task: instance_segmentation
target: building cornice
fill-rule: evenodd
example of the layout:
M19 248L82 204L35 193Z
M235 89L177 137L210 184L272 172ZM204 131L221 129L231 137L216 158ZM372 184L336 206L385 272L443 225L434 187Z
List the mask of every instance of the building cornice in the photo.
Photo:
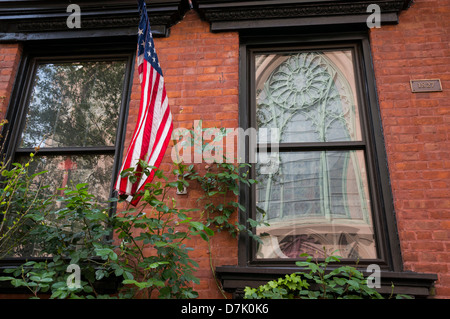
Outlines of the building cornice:
M407 9L412 1L408 0L297 0L255 0L241 1L233 0L229 1L211 0L194 0L195 6L203 19L211 23L212 31L221 31L237 29L249 29L273 27L314 25L359 24L365 23L370 13L366 11L370 4L376 4L380 6L381 12L381 22L385 24L398 22L398 16L401 11Z
M70 31L74 37L104 34L125 35L135 34L139 19L137 0L118 0L114 1L98 0L57 1L33 0L0 0L0 41L9 38L13 40L28 40L61 37L64 32ZM154 36L165 37L169 35L169 28L181 20L189 8L188 0L153 0L147 2L148 14ZM66 12L71 3L77 4L81 10L81 29L70 29L67 24L67 20L73 11Z
M68 0L61 1L41 0L0 0L0 41L20 41L50 39L88 37L134 35L139 21L136 0L79 0L75 2ZM212 31L235 31L268 28L305 26L364 25L369 14L366 10L370 4L378 4L381 9L381 24L397 23L400 12L411 6L412 0L245 0L192 0L191 2L202 18L210 23ZM147 4L149 18L154 36L168 37L170 27L182 20L185 14L190 8L190 0L149 0ZM66 9L74 2L81 8L81 29L70 29L67 25L67 19L72 13Z

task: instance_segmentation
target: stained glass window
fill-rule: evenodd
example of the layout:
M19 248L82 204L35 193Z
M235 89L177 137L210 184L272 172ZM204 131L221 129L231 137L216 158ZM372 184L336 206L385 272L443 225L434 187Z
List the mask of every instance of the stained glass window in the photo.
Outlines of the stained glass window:
M256 163L256 172L258 183L256 187L256 203L259 217L271 226L260 226L255 230L264 242L257 247L256 259L289 258L298 258L303 252L318 257L334 252L344 258L377 258L364 150L354 146L353 142L362 141L360 113L356 92L352 50L259 54L255 55L256 125L258 129L278 128L278 151L270 156L260 151L259 158L276 158L275 169L264 170L265 164Z

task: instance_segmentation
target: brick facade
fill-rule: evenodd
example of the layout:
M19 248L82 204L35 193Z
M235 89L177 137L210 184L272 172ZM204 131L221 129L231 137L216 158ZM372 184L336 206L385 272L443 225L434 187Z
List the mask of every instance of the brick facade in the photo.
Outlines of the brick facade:
M449 141L450 115L450 0L416 0L410 8L400 14L399 24L383 26L379 29L370 29L370 41L390 176L402 254L405 270L439 274L436 289L436 298L450 298L450 145ZM191 128L195 120L203 120L203 127L238 127L239 108L239 34L235 32L212 33L208 22L202 21L195 11L191 9L180 22L171 27L169 37L154 39L164 75L168 97L174 120L174 128L181 127ZM21 46L17 44L0 44L0 113L4 116L7 108L21 54ZM202 283L195 288L202 298L222 298L212 274L209 252L206 243L198 239L190 243L195 249L191 255L201 266L197 274ZM237 265L237 241L224 233L218 233L212 240L212 266ZM137 70L135 70L129 107L125 146L126 150L132 136L139 109L140 88ZM441 79L443 91L430 93L412 93L409 81L415 79ZM179 206L195 207L200 190L193 187L188 189L188 195L177 195ZM165 170L171 169L170 146L161 167Z
M156 42L157 49L159 58L162 64L169 101L174 121L174 128L180 127L191 128L195 120L202 120L202 128L221 127L234 128L238 126L239 39L238 33L211 33L209 23L202 21L194 11L190 11L180 23L171 28L171 33L169 37ZM199 238L192 244L195 249L192 254L201 267L196 276L201 280L201 284L196 288L201 298L222 298L213 276L206 242ZM213 267L225 264L237 264L237 240L224 233L219 233L214 236L211 241L212 263ZM178 200L182 206L184 201L187 207L197 207L197 199L202 192L194 186L188 190L188 195L179 195ZM169 157L170 146L166 157ZM170 164L172 158L168 158Z
M450 50L448 46L450 40L449 27L450 1L443 1L421 0L401 14L399 24L371 30L370 36L376 80L397 222L405 270L439 274L439 279L436 285L436 298L450 297L449 253L450 237L450 165L448 159L450 155L449 133L450 113L449 92L445 89L450 86ZM178 25L172 27L170 37L157 40L156 44L164 71L175 127L191 127L194 120L202 119L205 127L236 127L238 119L238 33L210 33L208 24L191 11ZM212 276L205 245L198 241L194 255L202 269L199 273L202 283L198 289L201 297L208 298L220 297ZM237 264L237 243L222 234L213 241L213 265ZM439 78L444 91L429 93L412 93L409 80ZM195 202L195 190L185 200L189 206ZM131 101L128 126L132 125L133 103L139 103ZM166 165L170 164L169 149L166 155ZM222 254L218 247L226 253Z
M210 32L209 23L200 20L196 12L191 10L178 25L172 26L169 38L156 38L155 45L164 75L166 88L173 117L174 129L181 127L191 129L195 120L202 120L202 128L222 127L233 128L238 127L238 110L239 40L238 33L224 33L214 34ZM209 252L206 242L199 238L191 241L188 245L195 249L190 255L198 262L200 269L196 275L201 281L200 285L195 288L199 293L201 298L221 298L222 296L216 285L211 268ZM237 263L237 240L224 233L219 233L211 240L212 266ZM135 70L127 126L125 151L131 139L138 115L140 94L140 84L137 70ZM198 207L197 198L201 196L201 190L193 186L188 188L188 195L175 195L178 207L191 208ZM170 145L160 168L167 172L173 170Z
M417 272L437 273L439 277L436 287L436 297L450 297L450 160L450 90L450 0L417 0L409 9L401 13L398 25L384 26L379 29L371 29L370 36L377 87L392 189L403 260L405 269ZM417 79L441 79L443 91L430 93L412 93L409 81Z
M0 43L0 114L1 118L5 117L6 112L17 71L20 60L22 50L21 45L17 44L4 44Z

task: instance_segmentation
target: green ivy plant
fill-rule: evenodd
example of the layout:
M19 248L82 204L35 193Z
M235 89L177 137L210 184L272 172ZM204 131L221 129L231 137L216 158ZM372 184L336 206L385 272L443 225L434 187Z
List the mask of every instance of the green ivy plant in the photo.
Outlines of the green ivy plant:
M205 159L208 163L205 165L192 165L188 166L180 163L176 171L179 180L183 182L185 187L190 184L186 181L194 182L194 185L199 185L202 191L202 195L197 198L197 202L206 221L205 225L218 232L227 232L235 239L239 233L245 232L249 237L262 244L260 237L254 232L254 228L262 224L269 225L265 222L256 220L248 217L244 219L238 217L238 212L242 212L241 217L245 215L246 211L246 207L240 204L238 198L242 187L249 187L258 182L254 179L250 178L249 171L251 165L246 163L240 163L235 159L231 161L227 156L222 155L222 157L214 156ZM213 149L220 154L222 150L220 146L227 134L227 129L212 129L215 135L212 141L208 143L203 140L193 140L198 138L211 128L201 129L201 121L199 121L198 126L192 130L188 130L186 135L190 137L176 144L183 147L192 148L196 151L201 152L203 156L210 154ZM210 241L208 241L210 267L217 286L223 297L227 298L225 293L220 283L215 274L215 269L213 263L213 254ZM203 134L198 134L200 130ZM259 213L264 213L261 209Z
M133 209L118 213L114 218L113 227L120 241L120 249L119 258L121 267L118 274L122 272L131 274L122 282L134 288L128 291L128 297L136 297L139 290L146 297L151 297L153 293L157 293L160 298L195 298L199 295L193 290L192 283L198 284L199 280L194 274L199 265L188 255L194 249L187 246L186 241L194 236L199 236L206 241L215 233L200 220L196 220L188 214L198 209L179 209L176 205L176 200L170 196L171 191L185 187L185 182L179 180L169 181L160 169L155 174L156 180L147 184L143 193L136 196L141 196L144 204L140 206L139 211ZM150 170L154 168L141 161L140 164L144 173L149 174ZM122 171L122 176L132 177L137 175L132 169ZM152 248L154 253L147 256L143 251L147 248ZM175 175L179 172L174 170Z
M253 228L263 223L251 218L247 218L243 223L235 218L237 210L246 213L246 208L237 201L237 195L239 197L240 187L250 187L258 181L249 178L249 169L251 165L244 163L238 163L238 164L222 162L215 162L205 167L206 173L200 174L191 168L191 173L187 176L190 180L197 181L203 191L203 195L196 200L201 204L208 225L214 226L217 231L227 231L232 237L236 237L240 232L245 232L256 241L261 242L261 239L253 232Z
M128 207L125 211L109 216L104 204L98 203L93 195L89 193L87 184L78 184L74 187L64 189L64 196L59 199L61 208L50 213L45 220L37 211L32 217L42 222L30 234L40 248L40 255L50 257L43 261L29 261L17 267L5 270L9 276L0 277L0 281L8 281L15 287L26 287L35 299L44 294L50 294L50 298L134 298L138 297L147 298L153 297L164 298L194 298L198 296L192 286L200 281L193 275L199 265L188 256L192 249L186 245L187 239L197 235L207 241L214 231L187 215L194 209L177 209L175 200L168 198L170 191L183 185L181 181L170 182L161 170L157 170L154 181L146 185L142 193L135 196L142 196L141 204L138 209ZM106 278L116 279L122 286L117 295L102 293L99 283ZM70 274L66 271L71 264L80 265L82 278L78 287L66 284ZM138 173L133 169L122 171L122 175L136 179ZM140 165L143 173L148 174L152 167L141 161ZM116 240L111 236L111 232L116 235ZM146 249L152 253L143 253Z
M186 138L181 141L175 141L176 145L185 148L192 148L197 152L201 152L203 157L207 164L201 166L178 164L178 168L177 173L181 181L187 186L187 180L196 182L202 190L202 195L197 200L207 221L207 225L212 227L219 232L223 231L227 231L232 237L236 237L240 232L246 232L250 237L261 243L260 238L254 233L253 229L262 224L268 225L267 223L250 218L241 221L236 218L236 214L239 210L244 214L246 211L246 207L240 204L237 199L240 193L241 187L249 187L258 182L254 179L250 178L249 171L251 165L247 163L241 163L236 159L231 159L223 154L223 140L227 135L227 130L223 128L202 128L202 121L198 121L197 126L191 130L186 129ZM215 135L211 142L206 142L202 137L211 130L215 133L211 134L206 135ZM211 154L213 149L219 154L222 153L222 158L220 155L208 157L207 154Z
M40 223L30 232L29 238L34 241L35 246L39 247L39 251L34 257L48 257L42 261L28 261L18 267L4 270L8 276L0 277L0 281L9 281L15 287L26 287L34 298L38 298L43 294L49 294L51 298L97 298L108 297L98 292L96 282L112 271L108 263L117 260L117 255L114 251L114 246L107 239L109 232L107 227L108 219L107 211L95 201L94 196L88 192L88 184L79 184L74 187L62 189L65 196L59 197L56 207L60 207L43 216L38 210L29 216ZM79 286L74 287L67 284L67 280L71 274L66 271L71 263L81 267L82 279Z
M299 261L295 264L302 268L302 272L297 272L267 283L256 288L245 287L244 299L384 299L384 297L373 288L369 287L363 273L354 267L346 265L327 271L329 263L340 262L340 256L325 256L324 262L313 261L313 257L303 253L300 257L306 257L306 261ZM411 298L406 295L397 295L396 298Z
M243 222L235 221L238 210L245 212L245 208L237 202L240 186L251 187L256 181L248 177L249 164L235 164L215 161L197 172L192 165L178 164L172 173L174 178L169 178L160 170L156 170L155 177L139 195L142 199L138 208L128 205L124 211L110 213L109 203L98 203L88 188L88 184L79 184L59 190L64 193L53 210L43 209L29 210L27 216L34 224L25 237L39 248L37 256L44 257L43 261L28 261L17 267L6 270L6 276L0 277L0 281L8 281L15 287L24 287L36 298L46 294L53 298L134 298L138 297L181 298L194 298L198 296L193 285L200 282L194 275L199 266L189 255L193 248L187 246L187 240L197 235L207 242L210 252L211 269L215 277L212 261L210 241L216 231L226 231L235 237L240 232L246 232L256 240L260 239L251 230L260 223L250 218ZM173 195L175 191L189 186L189 182L198 183L205 194L198 199L201 208L189 209L179 209ZM139 161L139 171L132 169L125 170L120 174L134 182L143 174L148 175L155 167L148 166L144 161ZM66 284L71 275L67 270L73 263L81 268L82 279L79 286L74 287ZM100 283L107 278L112 279L121 285L119 292L113 295L104 292ZM56 196L45 198L45 204L55 202ZM195 220L191 213L198 210L200 216ZM110 202L123 202L123 199L110 199ZM35 173L30 178L36 178L40 173ZM7 175L7 181L14 177Z
M11 163L11 159L8 159L3 156L0 160L0 259L13 255L19 255L23 253L22 247L28 244L27 241L29 233L37 223L33 218L33 213L38 211L42 215L46 214L54 198L43 196L42 190L48 187L44 185L39 181L41 175L47 173L44 171L30 174L29 169L34 160L35 152L30 154L26 162L22 163ZM7 122L5 119L0 122L0 131ZM3 144L0 150L0 154L4 154ZM38 148L34 149L37 153Z

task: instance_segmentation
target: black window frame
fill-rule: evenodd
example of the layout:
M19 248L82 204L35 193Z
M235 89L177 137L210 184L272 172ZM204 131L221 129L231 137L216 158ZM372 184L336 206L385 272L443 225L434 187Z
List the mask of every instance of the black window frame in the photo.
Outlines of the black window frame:
M116 61L121 60L126 63L122 93L122 98L119 113L115 142L114 146L90 147L62 147L40 148L35 156L58 155L77 155L114 154L114 161L110 184L110 197L116 196L116 192L113 187L121 166L123 154L131 94L134 74L136 54L136 37L120 37L116 39L100 38L82 38L75 41L61 39L56 40L29 42L23 45L23 51L6 115L8 123L3 129L2 135L6 137L4 142L5 148L4 158L11 158L13 163L17 155L25 155L34 152L34 148L18 148L21 136L25 123L28 109L27 108L33 87L33 80L37 66L42 63L61 62L96 61ZM43 261L46 257L11 257L0 260L0 270L21 264L26 260ZM110 214L114 213L117 206L115 202L108 203Z
M252 60L255 54L259 52L277 52L299 49L311 50L351 48L354 54L355 80L358 92L358 103L360 107L361 128L363 137L361 142L355 142L305 143L301 147L302 151L327 150L356 150L361 149L365 151L366 164L372 208L372 215L378 258L374 259L356 260L347 259L342 261L349 264L357 264L362 267L371 264L378 264L382 270L393 271L402 271L402 260L394 210L392 193L390 188L389 173L383 135L371 56L369 38L367 32L346 32L338 34L321 34L309 35L295 34L284 36L256 35L240 36L240 113L239 124L244 130L250 127L255 127L255 103L254 72ZM242 232L239 239L238 262L240 266L251 267L295 267L295 260L291 259L255 260L254 255L256 243ZM255 185L250 190L241 186L240 201L250 215L240 211L240 221L243 222L246 218L255 216ZM280 145L280 151L290 149L299 145ZM253 164L251 172L253 179L255 175Z

